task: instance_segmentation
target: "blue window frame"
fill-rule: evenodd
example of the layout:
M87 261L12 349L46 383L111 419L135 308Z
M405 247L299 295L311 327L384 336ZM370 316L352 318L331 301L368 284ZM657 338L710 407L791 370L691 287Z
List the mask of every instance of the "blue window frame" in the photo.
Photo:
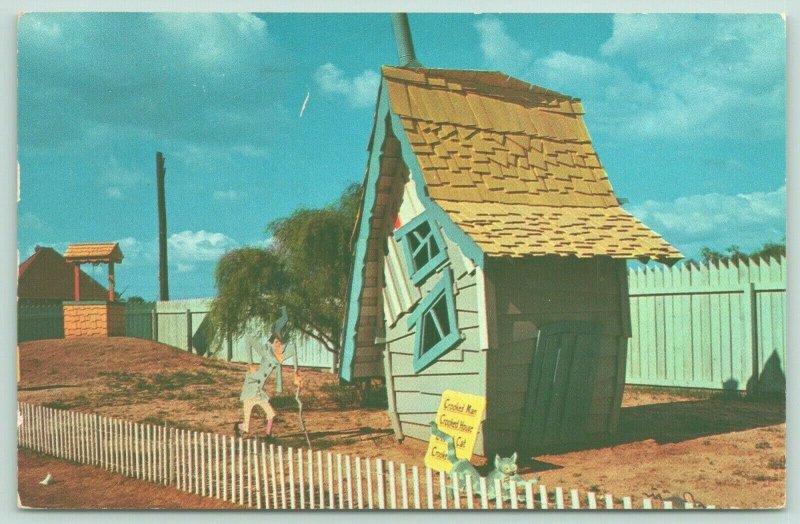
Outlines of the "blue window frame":
M412 282L417 286L421 285L424 281L446 258L446 254L443 240L436 224L423 214L416 217L395 231L394 238L402 243L406 261Z
M458 330L453 291L453 281L451 272L448 267L443 273L441 278L410 315L408 319L408 328L416 328L413 362L414 371L418 373L433 363L443 355L452 349L462 340Z

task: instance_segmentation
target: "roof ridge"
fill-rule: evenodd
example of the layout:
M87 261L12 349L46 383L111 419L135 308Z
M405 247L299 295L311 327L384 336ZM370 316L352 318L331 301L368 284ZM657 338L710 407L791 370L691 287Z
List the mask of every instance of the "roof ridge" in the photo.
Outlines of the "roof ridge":
M384 65L381 67L383 75L389 78L415 84L424 85L432 89L449 89L449 86L433 84L428 80L431 76L438 79L453 80L454 84L458 81L493 87L497 89L505 89L517 93L534 93L541 96L552 96L571 101L581 101L578 98L530 83L498 70L480 70L433 68L403 68L395 66ZM488 96L486 92L481 93Z

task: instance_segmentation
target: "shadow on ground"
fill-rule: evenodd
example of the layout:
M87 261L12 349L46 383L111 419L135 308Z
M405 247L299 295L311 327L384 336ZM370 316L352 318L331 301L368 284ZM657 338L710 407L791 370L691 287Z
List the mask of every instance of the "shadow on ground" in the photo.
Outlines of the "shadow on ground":
M678 442L711 435L742 431L785 423L785 404L781 402L753 402L741 400L708 399L704 400L664 403L622 408L619 422L618 433L612 439L612 444L620 444L652 439L661 444Z
M555 446L534 450L531 456L601 448L649 440L653 440L660 444L676 443L707 436L743 431L785 423L785 403L781 401L752 401L741 399L736 400L711 398L699 400L673 402L627 407L621 409L617 432L605 439L596 439L589 442Z

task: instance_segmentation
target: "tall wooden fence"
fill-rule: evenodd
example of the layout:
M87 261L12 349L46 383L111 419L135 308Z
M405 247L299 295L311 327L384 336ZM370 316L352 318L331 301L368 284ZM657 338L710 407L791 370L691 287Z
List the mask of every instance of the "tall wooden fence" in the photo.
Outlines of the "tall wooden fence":
M220 346L212 340L208 317L212 300L211 298L156 302L154 317L156 323L154 333L151 338L178 348L235 362L249 362L260 357L252 355L251 343L263 343L264 335L255 326L243 336L229 340ZM329 352L317 341L310 337L298 336L291 342L295 347L299 366L332 369L333 365L333 355ZM290 358L285 364L293 364Z
M493 492L498 496L492 498L485 478L481 478L476 491L468 481L463 492L459 490L458 479L441 472L379 459L362 458L317 450L267 445L263 442L166 426L136 423L94 414L59 410L19 402L18 410L22 417L17 436L20 446L53 456L95 466L130 477L172 487L188 493L219 499L249 508L266 509L507 509L672 509L671 503L644 499L637 501L628 496L617 498L610 494L581 493L576 489L565 490L559 486L550 492L545 485L526 484L520 487L520 496L504 500L498 479ZM517 491L512 482L509 489Z
M36 304L19 304L17 307L17 336L18 342L55 338L64 338L63 307L61 303L40 305Z
M694 267L683 265L670 268L653 268L629 270L629 286L632 326L632 336L629 342L626 375L627 384L757 391L768 393L783 392L785 387L786 339L786 258Z
M155 333L153 327L153 323L155 319L155 303L151 302L147 302L138 304L132 303L127 303L125 308L126 336L131 337L149 339L153 339Z
M203 298L152 303L126 304L126 336L157 341L201 355L237 362L249 362L253 358L249 344L264 337L254 329L252 333L221 344L213 342L207 318L212 298ZM63 320L63 306L59 303L44 305L18 305L17 314L18 342L64 337ZM299 365L304 367L333 369L333 355L322 347L320 343L311 337L299 336L293 340ZM290 358L285 364L294 365Z

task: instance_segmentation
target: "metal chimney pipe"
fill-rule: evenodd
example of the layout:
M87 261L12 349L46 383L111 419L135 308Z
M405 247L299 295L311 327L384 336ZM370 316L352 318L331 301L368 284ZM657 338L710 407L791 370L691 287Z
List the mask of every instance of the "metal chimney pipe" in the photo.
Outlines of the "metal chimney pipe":
M413 45L407 14L405 13L392 13L392 25L397 47L400 62L399 67L413 67L411 68L423 67L421 63L417 61Z

